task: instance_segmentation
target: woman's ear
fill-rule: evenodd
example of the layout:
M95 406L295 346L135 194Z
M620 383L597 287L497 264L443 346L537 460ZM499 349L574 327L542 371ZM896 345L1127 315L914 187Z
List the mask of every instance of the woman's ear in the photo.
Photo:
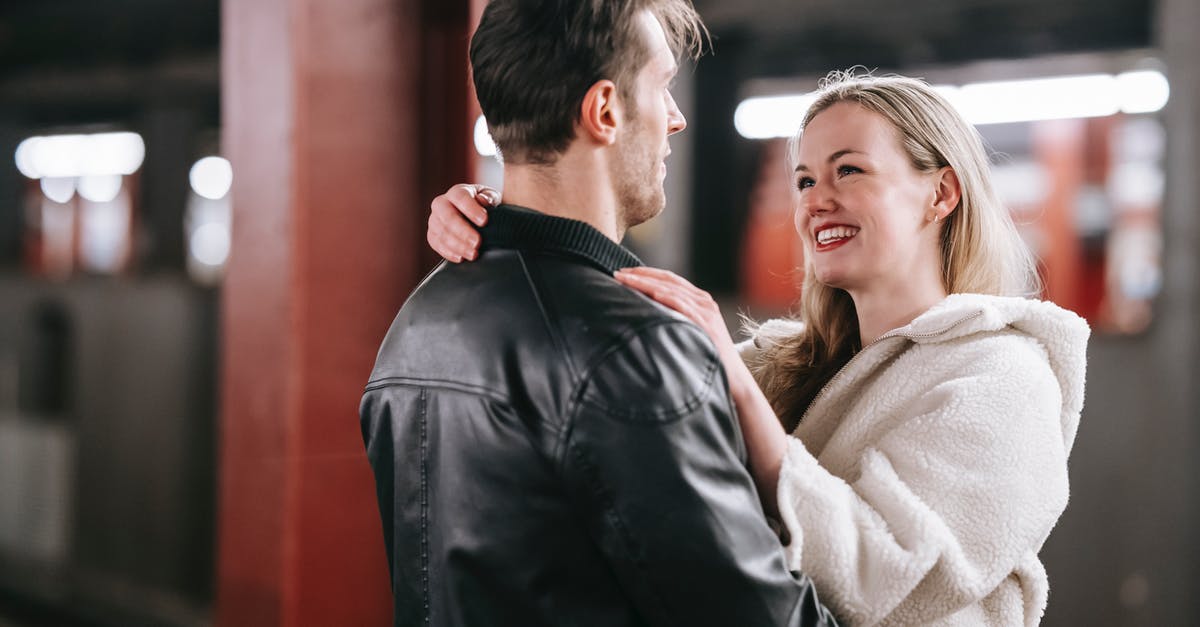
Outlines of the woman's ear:
M610 145L616 142L618 121L622 119L621 103L616 85L613 81L605 79L596 82L585 94L581 104L581 113L579 123L583 136L603 145Z
M951 166L945 166L936 173L934 180L936 186L933 208L938 220L946 219L958 206L961 196L961 186L958 176Z

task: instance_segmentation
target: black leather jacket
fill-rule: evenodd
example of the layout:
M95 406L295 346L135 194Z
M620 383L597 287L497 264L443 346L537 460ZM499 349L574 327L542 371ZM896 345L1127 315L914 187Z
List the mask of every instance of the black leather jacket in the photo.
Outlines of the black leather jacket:
M395 601L395 624L444 626L835 625L807 578L788 573L781 546L767 525L746 464L746 454L716 351L698 327L612 279L614 269L640 264L636 257L586 224L510 207L494 209L482 236L486 246L478 262L438 267L416 290L399 313L383 343L361 405L361 428L375 476Z

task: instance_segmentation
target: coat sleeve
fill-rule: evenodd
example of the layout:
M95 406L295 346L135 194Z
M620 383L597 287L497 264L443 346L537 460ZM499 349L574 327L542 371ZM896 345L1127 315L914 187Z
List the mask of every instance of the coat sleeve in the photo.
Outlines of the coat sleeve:
M1033 343L1010 339L1003 352L991 351L991 358L963 360L953 376L914 396L905 418L863 451L852 477L837 477L823 468L798 439L790 437L778 487L779 507L793 540L787 549L790 567L803 568L820 586L832 608L850 624L872 624L889 616L945 615L983 598L1040 548L1068 501L1066 450L1060 425L1061 392L1043 351Z
M834 626L836 621L821 604L809 579L788 572L782 547L768 526L745 462L745 452L719 360L713 346L695 325L674 320L637 331L601 356L583 377L558 461L568 490L587 529L648 625L779 625Z

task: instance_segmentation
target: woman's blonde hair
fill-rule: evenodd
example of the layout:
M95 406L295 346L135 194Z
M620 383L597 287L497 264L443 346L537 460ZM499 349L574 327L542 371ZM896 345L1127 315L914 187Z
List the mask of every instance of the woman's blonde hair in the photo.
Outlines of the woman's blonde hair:
M800 132L792 140L790 153L794 159L803 129L819 114L838 102L852 102L887 119L896 130L900 145L918 172L931 173L949 165L954 171L962 188L959 204L940 224L942 279L948 293L1030 296L1040 294L1041 286L1034 257L1020 237L1010 215L998 198L991 181L989 160L978 132L939 94L922 80L898 76L875 76L848 71L833 72L821 81L816 100L805 115ZM774 339L773 344L751 367L787 430L793 430L822 387L861 348L857 316L848 292L817 282L808 259L806 263L798 314L806 326L801 334Z

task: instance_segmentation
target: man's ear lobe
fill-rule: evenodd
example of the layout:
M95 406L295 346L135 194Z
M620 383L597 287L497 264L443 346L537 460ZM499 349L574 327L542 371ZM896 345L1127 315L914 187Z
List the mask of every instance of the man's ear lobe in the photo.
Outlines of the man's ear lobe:
M606 79L597 82L591 86L582 100L579 123L582 137L604 145L615 144L619 120L623 119L622 105L615 82Z

